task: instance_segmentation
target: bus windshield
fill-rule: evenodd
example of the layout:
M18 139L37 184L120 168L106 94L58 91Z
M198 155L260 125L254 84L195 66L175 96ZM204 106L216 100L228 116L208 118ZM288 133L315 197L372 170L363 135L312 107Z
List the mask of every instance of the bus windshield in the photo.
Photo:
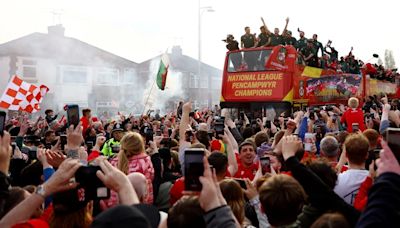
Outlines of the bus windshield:
M265 64L271 54L272 50L270 49L268 50L248 50L237 52L230 53L228 59L229 57L228 62L227 71L231 73L232 72L244 72L263 71L268 70L265 68Z

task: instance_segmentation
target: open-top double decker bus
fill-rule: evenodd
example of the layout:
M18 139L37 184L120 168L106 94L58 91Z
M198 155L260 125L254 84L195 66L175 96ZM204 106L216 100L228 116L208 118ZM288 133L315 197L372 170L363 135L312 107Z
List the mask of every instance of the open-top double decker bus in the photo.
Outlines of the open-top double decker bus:
M391 97L399 97L400 93L398 79L394 82L372 79L365 70L358 74L341 73L331 69L327 70L298 64L298 54L293 46L284 46L280 45L275 47L266 47L246 49L231 51L227 52L224 66L223 75L221 98L220 102L221 108L230 108L233 110L245 111L247 113L252 113L253 117L260 117L262 111L272 109L277 113L283 113L287 116L294 110L299 109L303 109L308 106L332 104L346 103L348 98L352 96L357 96L362 101L365 96L384 93Z

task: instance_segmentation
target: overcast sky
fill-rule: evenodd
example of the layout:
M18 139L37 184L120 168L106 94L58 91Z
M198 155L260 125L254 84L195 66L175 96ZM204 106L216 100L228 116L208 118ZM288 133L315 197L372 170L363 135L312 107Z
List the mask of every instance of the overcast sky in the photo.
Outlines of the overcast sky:
M197 58L198 50L198 0L163 0L143 1L121 0L104 1L84 0L45 0L25 1L17 0L9 1L3 0L0 9L0 44L34 32L47 32L47 26L58 22L58 18L55 21L51 11L62 12L61 22L66 29L66 36L73 37L136 62L142 62L163 52L174 45L181 45L185 54ZM366 61L371 58L373 53L377 53L383 58L384 49L392 49L398 66L400 62L400 35L398 23L400 21L399 6L396 1L383 0L379 1L362 1L340 0L333 1L309 0L297 1L293 0L281 1L268 1L264 0L250 1L218 0L219 1L201 0L201 6L211 6L216 11L202 13L202 61L222 69L226 50L224 44L221 40L231 33L239 40L245 26L250 26L258 35L261 22L259 16L263 16L269 28L279 27L282 32L286 16L290 17L289 28L297 39L298 35L296 31L298 27L305 31L307 37L311 37L313 33L317 33L321 42L325 45L328 39L332 40L340 55L348 52L353 45L355 55Z

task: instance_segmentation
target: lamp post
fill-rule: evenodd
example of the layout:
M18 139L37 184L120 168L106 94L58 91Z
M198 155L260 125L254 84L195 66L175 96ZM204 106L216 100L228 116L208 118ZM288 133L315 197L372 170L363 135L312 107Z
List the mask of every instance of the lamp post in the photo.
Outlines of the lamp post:
M201 46L202 48L201 41L201 18L203 13L206 12L215 12L213 8L210 6L201 7L201 0L198 0L198 79L201 80L200 78L201 76ZM210 81L210 78L208 78L209 80L207 81ZM210 84L209 82L208 85Z

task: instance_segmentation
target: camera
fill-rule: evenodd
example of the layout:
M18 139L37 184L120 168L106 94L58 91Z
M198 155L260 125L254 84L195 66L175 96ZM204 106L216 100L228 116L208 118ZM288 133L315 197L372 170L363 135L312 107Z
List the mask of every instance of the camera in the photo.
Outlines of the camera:
M97 177L96 172L100 170L101 172L101 168L98 166L82 166L76 171L75 176L76 182L78 182L80 187L83 187L85 190L85 198L90 200L99 199L106 199L110 197L110 189L106 188L103 182Z
M327 105L325 108L325 110L326 112L333 111L333 107L331 105Z

